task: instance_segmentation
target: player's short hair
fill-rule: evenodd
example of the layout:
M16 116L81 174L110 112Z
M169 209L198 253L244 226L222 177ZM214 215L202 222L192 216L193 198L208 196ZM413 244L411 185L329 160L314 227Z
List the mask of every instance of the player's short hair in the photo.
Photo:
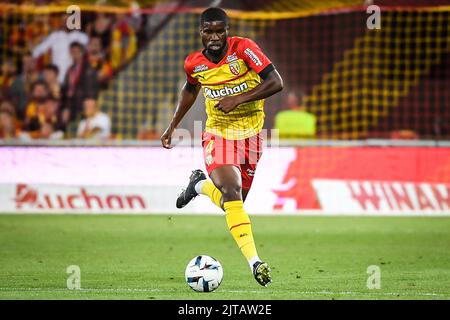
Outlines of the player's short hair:
M228 16L224 10L220 8L216 7L211 7L202 12L202 13L200 17L200 25L203 25L204 22L222 21L226 23L227 25L229 20Z

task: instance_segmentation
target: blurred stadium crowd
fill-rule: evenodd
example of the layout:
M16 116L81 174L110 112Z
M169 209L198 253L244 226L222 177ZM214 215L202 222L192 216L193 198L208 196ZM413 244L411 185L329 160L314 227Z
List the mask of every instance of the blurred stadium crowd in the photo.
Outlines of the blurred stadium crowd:
M278 129L281 138L315 138L324 140L371 139L411 139L450 140L450 58L449 23L450 7L446 0L380 0L374 1L352 0L317 1L313 0L260 0L246 1L222 0L221 5L231 12L231 34L254 39L274 63L285 81L286 90L266 100L264 129ZM113 139L118 140L157 139L172 116L185 75L182 66L187 54L201 47L198 31L198 9L205 6L205 0L143 0L138 2L98 0L108 5L92 6L83 10L80 30L68 30L66 8L61 1L1 1L0 9L0 141L32 141L36 139ZM365 6L374 3L383 6L381 30L369 30L366 25L368 17ZM180 126L193 133L193 121L204 121L206 116L200 97ZM33 5L22 7L22 2Z
M0 139L64 139L69 124L77 122L77 138L106 138L110 136L111 128L109 117L100 111L97 105L98 92L106 86L116 73L124 67L135 55L139 46L145 39L141 16L137 14L108 14L97 12L83 15L82 30L68 30L66 22L67 14L53 14L44 20L36 19L24 25L19 21L7 21L12 32L7 39L7 52L2 61L0 79Z

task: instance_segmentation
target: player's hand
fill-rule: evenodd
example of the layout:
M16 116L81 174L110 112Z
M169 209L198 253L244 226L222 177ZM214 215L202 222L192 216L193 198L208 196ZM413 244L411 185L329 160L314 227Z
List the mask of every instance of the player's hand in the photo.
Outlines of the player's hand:
M173 129L170 127L168 127L162 135L161 138L162 146L167 149L171 149L173 147L171 144L171 138L173 133Z
M224 113L228 113L235 109L240 103L237 96L231 96L229 97L225 97L220 100L215 106L215 108L224 112Z

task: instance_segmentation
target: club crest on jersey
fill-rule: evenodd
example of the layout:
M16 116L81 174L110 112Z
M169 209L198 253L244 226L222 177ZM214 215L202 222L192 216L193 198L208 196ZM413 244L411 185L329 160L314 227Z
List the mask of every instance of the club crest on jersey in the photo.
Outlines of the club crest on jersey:
M239 62L233 62L229 64L229 68L231 72L235 75L239 75L240 71L240 67Z
M248 84L245 82L242 83L233 87L224 86L224 87L220 89L212 90L206 87L204 89L204 93L206 97L212 99L216 99L235 94L241 93L248 89Z
M195 66L193 72L194 73L195 73L208 70L208 67L204 64L200 64L202 65Z

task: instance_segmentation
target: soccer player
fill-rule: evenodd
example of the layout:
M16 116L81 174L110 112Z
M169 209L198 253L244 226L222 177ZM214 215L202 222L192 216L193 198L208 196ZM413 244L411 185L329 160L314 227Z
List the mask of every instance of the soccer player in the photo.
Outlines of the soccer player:
M255 278L259 284L265 286L272 281L268 264L259 258L253 237L250 219L243 206L252 183L257 163L262 153L262 139L260 135L264 119L264 99L282 90L283 81L272 63L252 39L228 36L229 29L228 16L221 8L207 8L200 16L200 34L204 49L191 54L186 58L184 66L187 80L183 87L174 115L168 127L160 138L164 148L171 148L171 137L176 127L194 103L201 87L205 98L207 117L206 128L202 135L202 142L206 168L211 180L207 179L204 173L200 170L193 171L187 187L179 196L176 202L177 208L182 208L200 194L206 195L220 208L224 210L229 230L249 264Z

